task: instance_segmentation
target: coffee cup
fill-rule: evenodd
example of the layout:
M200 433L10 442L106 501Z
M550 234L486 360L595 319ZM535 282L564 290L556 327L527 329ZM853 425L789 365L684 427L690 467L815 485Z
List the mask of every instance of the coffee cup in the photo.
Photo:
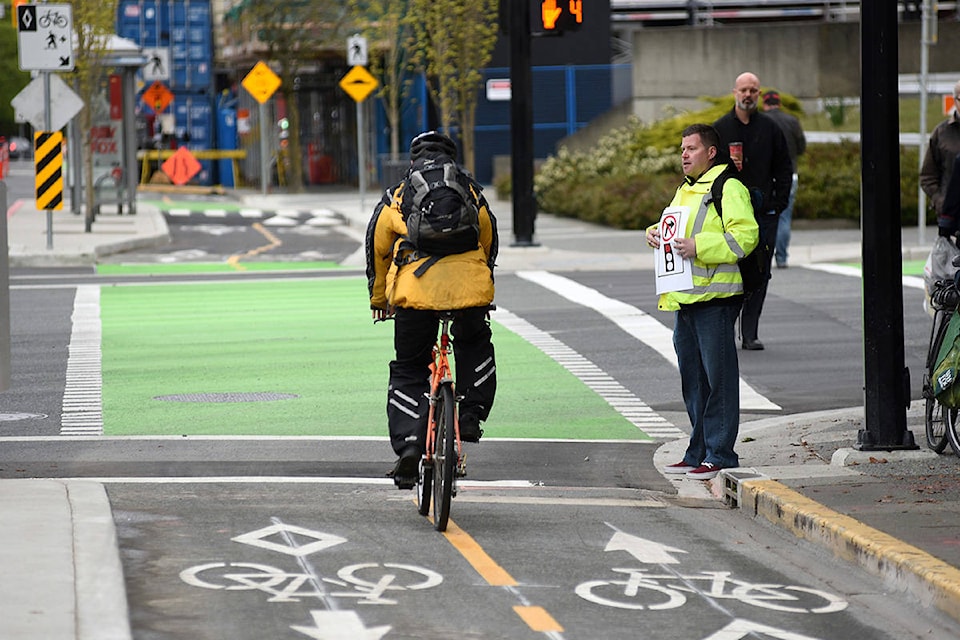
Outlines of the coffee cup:
M732 142L728 144L730 159L736 166L738 170L742 170L743 158L743 146L742 142Z

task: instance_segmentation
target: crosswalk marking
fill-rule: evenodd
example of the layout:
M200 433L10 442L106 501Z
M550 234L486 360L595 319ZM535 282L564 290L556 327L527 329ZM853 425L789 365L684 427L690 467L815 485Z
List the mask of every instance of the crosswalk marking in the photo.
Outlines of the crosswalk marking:
M682 431L654 411L650 407L594 364L557 339L503 308L499 306L492 314L497 322L532 344L563 366L604 399L628 421L650 437L657 439L672 439L686 437ZM625 399L631 409L626 411Z
M77 288L72 319L72 330L66 369L66 382L62 403L60 435L65 436L97 436L103 433L101 348L102 334L100 315L100 287L95 285L84 285Z

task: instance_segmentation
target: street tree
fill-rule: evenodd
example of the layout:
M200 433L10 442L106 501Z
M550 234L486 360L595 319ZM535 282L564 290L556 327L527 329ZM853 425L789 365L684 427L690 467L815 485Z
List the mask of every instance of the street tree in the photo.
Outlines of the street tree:
M92 228L94 209L94 172L91 136L96 110L101 107L110 70L104 63L104 58L110 47L111 39L114 35L115 3L96 0L72 0L72 9L76 46L74 51L75 69L72 79L75 88L84 105L77 117L80 138L84 192L85 230L89 232Z
M291 191L298 192L303 190L303 167L301 134L301 117L297 99L299 74L303 68L320 60L325 53L333 49L342 50L344 40L342 32L347 14L346 6L339 0L291 0L281 3L271 0L245 0L228 16L229 26L238 41L252 43L281 80L279 91L283 97L287 111L287 154L289 161L287 184Z
M380 85L376 95L381 100L390 131L390 151L392 160L399 160L401 149L401 119L404 102L411 97L414 43L414 26L409 14L411 0L351 0L352 16L362 35L367 38L368 44L370 72L377 78Z
M438 110L442 128L449 133L455 128L459 129L464 164L471 171L475 171L475 132L477 99L482 86L482 71L490 61L497 38L497 24L499 0L478 0L468 4L461 0L410 0L409 16L414 25L415 61L426 77L430 93Z

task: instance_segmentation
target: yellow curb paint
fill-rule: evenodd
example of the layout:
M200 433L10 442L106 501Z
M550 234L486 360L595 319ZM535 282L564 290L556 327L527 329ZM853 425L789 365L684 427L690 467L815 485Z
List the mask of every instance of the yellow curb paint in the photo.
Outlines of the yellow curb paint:
M563 627L544 609L538 606L526 606L516 605L513 609L533 631L542 632L560 632L564 631Z
M503 586L510 587L517 586L518 582L505 570L496 563L471 536L457 526L452 520L448 520L447 530L443 533L447 539L491 586Z
M925 605L932 604L954 619L960 621L960 570L918 548L871 527L853 518L832 510L774 480L746 480L741 483L742 497L742 508L792 532L801 538L826 545L836 555L855 564L911 593Z

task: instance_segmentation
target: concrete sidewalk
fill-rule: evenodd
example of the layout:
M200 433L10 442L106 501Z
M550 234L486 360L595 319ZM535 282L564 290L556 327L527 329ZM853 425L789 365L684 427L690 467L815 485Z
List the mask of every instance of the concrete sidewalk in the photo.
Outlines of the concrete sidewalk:
M911 592L924 607L936 607L960 622L960 474L956 474L956 457L926 451L865 453L849 449L863 425L863 408L825 413L774 418L742 424L739 451L745 460L764 462L750 468L727 471L710 483L671 478L680 493L729 502L749 516L781 526L882 577L890 589ZM130 637L125 591L112 517L102 486L92 482L37 479L0 481L0 513L5 524L0 531L0 637L22 640L61 638L125 640ZM6 217L10 266L93 266L100 257L167 243L170 236L155 194L140 194L137 215L100 214L87 234L83 218L66 211L52 213L52 237L48 235L47 215L22 202L14 203ZM488 198L498 216L501 244L498 266L503 271L538 269L561 271L652 268L652 255L644 246L642 232L620 231L541 213L536 220L535 247L513 247L511 203ZM318 193L274 196L238 191L229 194L235 203L271 211L287 208L327 208L346 217L352 237L361 238L379 193L334 189ZM817 262L857 262L861 257L859 229L794 229L789 263L794 266ZM927 228L920 244L916 227L903 229L903 259L925 259L936 233ZM684 439L663 444L654 460L661 466L683 457ZM922 408L915 405L909 412L909 426L919 444L924 439ZM37 593L44 593L43 606L37 605Z

